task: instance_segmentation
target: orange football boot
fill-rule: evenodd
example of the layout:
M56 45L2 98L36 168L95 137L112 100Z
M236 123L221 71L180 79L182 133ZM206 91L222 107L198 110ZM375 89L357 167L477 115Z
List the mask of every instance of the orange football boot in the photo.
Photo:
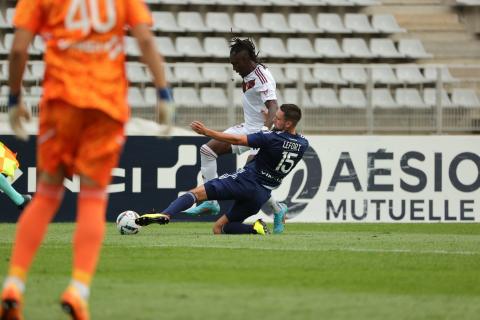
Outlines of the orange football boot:
M22 294L15 284L11 284L4 288L1 297L0 316L0 320L23 320L22 311Z
M63 311L70 315L72 320L88 320L90 319L87 301L81 297L77 290L73 287L69 286L63 294L61 298L61 304Z

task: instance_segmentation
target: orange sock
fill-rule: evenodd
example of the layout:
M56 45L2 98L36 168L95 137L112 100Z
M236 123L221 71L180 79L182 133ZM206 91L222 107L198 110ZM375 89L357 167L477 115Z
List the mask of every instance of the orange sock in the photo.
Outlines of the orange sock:
M39 183L37 191L30 204L26 207L18 221L9 272L9 276L17 277L22 280L25 281L31 263L42 241L47 230L48 225L54 216L63 198L64 185L48 185L43 183Z
M107 194L105 188L95 187L89 187L81 186L81 190L78 196L77 219L77 224L73 240L74 248L74 258L72 279L89 286L98 261L105 231L105 221L107 201Z

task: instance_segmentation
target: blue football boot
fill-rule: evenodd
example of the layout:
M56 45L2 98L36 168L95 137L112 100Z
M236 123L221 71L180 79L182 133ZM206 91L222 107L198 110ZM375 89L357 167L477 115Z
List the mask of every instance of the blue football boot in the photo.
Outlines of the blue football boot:
M193 216L202 215L216 215L220 213L220 207L217 201L213 200L214 201L205 201L195 207L189 209L183 212L185 213L185 214Z
M286 215L288 211L288 207L283 203L279 203L280 209L281 207L280 211L274 213L274 226L273 233L275 234L279 234L283 232L285 227L285 223Z

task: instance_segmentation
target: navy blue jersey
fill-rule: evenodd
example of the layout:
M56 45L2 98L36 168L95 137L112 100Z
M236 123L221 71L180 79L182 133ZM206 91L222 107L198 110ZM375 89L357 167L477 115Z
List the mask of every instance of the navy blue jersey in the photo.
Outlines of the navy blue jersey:
M302 158L309 144L305 137L299 134L295 135L282 131L261 131L253 134L247 135L248 145L253 148L260 148L260 150L254 159L245 166L245 169L254 171L257 181L264 186L272 189L278 187L281 183L282 179L293 169Z

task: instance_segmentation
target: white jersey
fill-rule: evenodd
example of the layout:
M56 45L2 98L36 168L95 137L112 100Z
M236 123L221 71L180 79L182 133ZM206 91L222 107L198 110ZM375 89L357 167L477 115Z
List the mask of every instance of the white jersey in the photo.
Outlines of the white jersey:
M268 69L260 64L258 64L256 68L249 74L243 78L242 89L243 89L242 100L246 130L252 133L255 132L260 131L264 125L265 119L262 109L266 111L265 102L269 100L277 100L276 91L276 83L272 75Z

